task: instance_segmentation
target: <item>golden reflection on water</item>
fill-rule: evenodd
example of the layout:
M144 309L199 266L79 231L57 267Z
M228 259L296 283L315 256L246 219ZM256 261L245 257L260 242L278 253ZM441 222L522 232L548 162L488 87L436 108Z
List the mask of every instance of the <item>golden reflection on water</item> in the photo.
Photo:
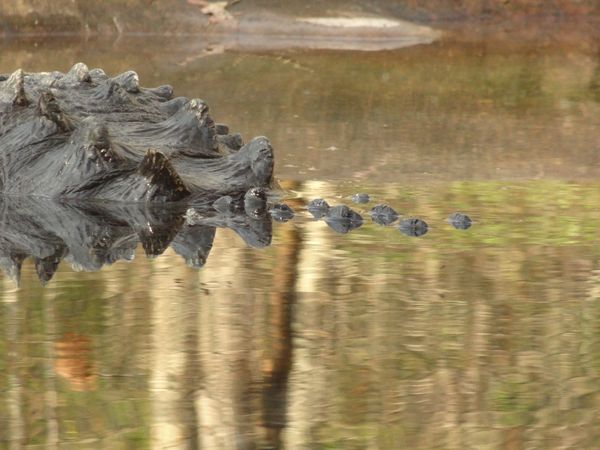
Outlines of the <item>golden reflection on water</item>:
M55 344L55 356L54 369L55 373L68 381L71 389L75 391L87 391L96 389L97 374L97 368L92 360L92 344L90 338L70 333L65 333Z

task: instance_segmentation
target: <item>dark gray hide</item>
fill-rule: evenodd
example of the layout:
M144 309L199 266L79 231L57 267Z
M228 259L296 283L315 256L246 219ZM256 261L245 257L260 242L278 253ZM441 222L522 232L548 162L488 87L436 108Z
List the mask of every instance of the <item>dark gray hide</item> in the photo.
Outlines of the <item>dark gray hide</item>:
M387 205L377 205L371 209L370 214L373 221L378 224L383 225L389 225L398 219L398 213L394 209Z
M324 217L330 209L330 205L323 199L314 199L309 202L307 206L307 210L312 214L315 219L319 219Z
M93 198L129 202L175 202L179 200L211 197L213 201L223 195L241 195L250 188L271 186L273 166L273 151L267 139L260 136L241 146L239 135L217 134L229 132L228 127L215 124L208 112L208 106L200 99L172 98L173 90L169 85L151 89L139 86L137 73L129 71L110 79L101 69L90 70L80 62L67 73L28 73L18 70L9 76L0 76L0 131L0 189L4 194L83 199Z
M422 236L428 232L428 224L424 221L418 218L407 218L400 221L398 228L402 233L408 236L414 237L418 237Z
M324 220L328 226L338 233L344 234L354 229L358 228L362 225L363 221L362 217L356 212L350 208L344 205L339 205L329 209L324 217Z
M471 218L467 215L459 212L455 212L449 216L448 221L453 227L459 230L466 230L470 228L472 224Z
M280 222L286 222L294 218L294 212L289 206L285 204L277 203L272 206L269 212L273 220Z

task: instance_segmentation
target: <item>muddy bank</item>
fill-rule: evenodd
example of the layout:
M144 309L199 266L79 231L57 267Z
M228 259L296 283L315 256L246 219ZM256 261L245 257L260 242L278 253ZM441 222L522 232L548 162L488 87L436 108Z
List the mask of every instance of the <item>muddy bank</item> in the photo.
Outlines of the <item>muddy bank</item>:
M332 11L321 11L314 17L297 14L292 10L288 11L248 3L242 10L238 6L239 2L206 2L202 0L189 0L169 3L169 8L165 9L164 2L149 1L130 1L106 5L101 8L83 2L59 1L53 3L24 1L8 6L0 6L0 30L5 39L21 36L65 35L82 36L126 36L144 34L178 36L210 37L219 48L249 50L272 50L288 48L363 50L384 50L431 42L440 37L440 33L430 27L397 18L344 10Z
M397 48L438 39L443 34L459 40L492 39L507 41L565 41L580 45L596 45L600 37L600 5L594 0L544 2L520 0L510 2L495 0L476 1L470 0L435 0L430 2L378 0L366 2L333 0L325 3L314 0L304 1L245 0L228 2L208 2L204 0L131 0L94 3L81 0L21 0L14 2L0 2L0 36L7 38L23 35L67 34L74 35L126 35L135 34L220 36L228 48L234 47L266 49L268 43L275 48L311 48L360 49L361 44L365 50Z
M29 34L86 34L115 35L125 33L166 33L199 32L209 21L195 6L189 5L184 1L171 2L147 0L109 0L102 2L91 2L80 0L18 0L18 1L0 1L0 33L5 36ZM193 21L187 21L185 17L193 17ZM194 22L198 22L196 28L191 27Z

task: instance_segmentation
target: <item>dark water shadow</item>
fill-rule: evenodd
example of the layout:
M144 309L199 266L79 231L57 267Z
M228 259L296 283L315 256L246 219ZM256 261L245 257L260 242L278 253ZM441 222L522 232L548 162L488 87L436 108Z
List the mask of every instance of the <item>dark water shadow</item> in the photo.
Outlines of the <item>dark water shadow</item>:
M205 264L212 247L217 227L233 229L250 247L263 247L270 244L272 233L271 218L267 215L260 217L249 217L245 213L221 215L207 206L197 205L190 209L184 202L168 205L152 204L112 204L104 202L63 202L37 198L20 198L2 197L0 201L0 269L18 284L23 262L28 256L33 259L38 278L44 284L51 280L63 260L67 262L76 270L96 271L107 265L123 260L131 261L140 243L147 257L155 257L163 253L169 246L186 261L189 266L199 268Z

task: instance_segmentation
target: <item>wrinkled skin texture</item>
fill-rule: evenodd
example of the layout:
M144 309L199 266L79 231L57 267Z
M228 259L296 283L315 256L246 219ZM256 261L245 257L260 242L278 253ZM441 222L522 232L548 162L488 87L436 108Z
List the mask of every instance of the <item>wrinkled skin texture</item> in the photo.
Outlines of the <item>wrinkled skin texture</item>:
M328 209L324 217L324 220L329 227L340 234L345 234L354 229L358 228L362 225L363 221L362 217L356 212L350 208L344 205L338 205Z
M262 247L270 245L272 224L269 215L256 213L266 210L266 193L272 182L273 152L267 139L259 136L244 145L240 134L229 134L228 126L214 123L204 102L198 99L172 98L173 90L169 85L150 89L142 88L134 71L110 78L100 69L89 70L84 64L77 64L66 74L56 72L31 74L18 70L10 75L0 75L0 194L0 269L18 282L23 259L32 257L40 282L50 281L63 259L77 270L93 271L119 260L131 260L139 243L148 256L160 255L169 245L193 267L201 267L208 257L217 227L231 227L249 246ZM252 214L244 209L246 198L253 198Z
M371 209L370 214L373 221L378 224L383 225L389 225L398 219L398 213L394 209L387 205L377 205Z
M272 184L273 152L267 139L259 136L244 145L239 135L229 133L228 127L214 123L204 102L198 99L172 98L173 90L169 85L147 90L140 86L137 75L132 71L110 78L100 69L89 70L84 64L78 63L67 73L25 73L19 70L10 75L0 76L0 192L13 196L34 196L61 199L97 199L124 202L203 202L208 198L214 200L224 195L239 197L252 187L268 187Z

